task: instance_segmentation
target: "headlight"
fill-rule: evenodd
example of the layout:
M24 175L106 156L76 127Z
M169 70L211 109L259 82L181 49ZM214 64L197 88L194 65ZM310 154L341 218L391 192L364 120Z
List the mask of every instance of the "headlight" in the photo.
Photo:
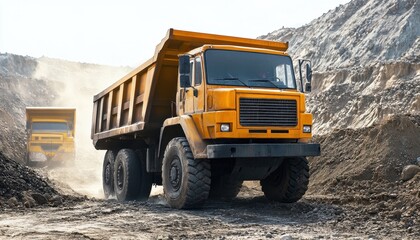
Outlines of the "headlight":
M311 133L311 125L304 125L303 128L303 133Z
M222 123L220 126L220 131L223 132L230 132L230 124L228 123Z

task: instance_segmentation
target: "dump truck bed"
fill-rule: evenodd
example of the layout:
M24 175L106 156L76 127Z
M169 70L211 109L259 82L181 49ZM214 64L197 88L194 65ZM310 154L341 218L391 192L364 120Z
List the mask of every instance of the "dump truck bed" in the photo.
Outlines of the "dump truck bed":
M287 51L288 43L286 43L209 34L170 29L166 36L156 48L154 56L118 81L98 94L94 96L94 106L92 124L92 137L94 144L97 149L105 149L106 142L111 138L117 138L129 134L134 134L141 137L142 135L155 134L160 128L164 120L174 115L171 106L175 101L177 85L178 63L178 55L202 46L206 44L217 45L233 45L247 47L270 49L280 51Z

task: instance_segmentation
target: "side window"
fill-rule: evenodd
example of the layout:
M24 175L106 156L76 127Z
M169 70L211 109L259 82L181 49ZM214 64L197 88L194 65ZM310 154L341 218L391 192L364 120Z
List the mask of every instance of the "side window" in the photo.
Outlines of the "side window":
M194 68L193 67L193 62L194 61L190 60L190 72L189 79L191 87L192 85L193 70Z
M291 65L287 64L283 64L276 66L276 82L280 83L282 86L290 88L295 88L293 78Z
M194 75L195 77L195 81L194 85L197 86L197 85L201 85L202 81L202 74L201 59L200 57L196 57L195 60L195 71Z
M292 74L292 70L291 65L286 65L286 73L287 85L289 88L293 88L294 86L294 82L291 80L293 79Z
M286 85L286 75L285 66L283 64L276 66L276 81L282 83L280 84Z

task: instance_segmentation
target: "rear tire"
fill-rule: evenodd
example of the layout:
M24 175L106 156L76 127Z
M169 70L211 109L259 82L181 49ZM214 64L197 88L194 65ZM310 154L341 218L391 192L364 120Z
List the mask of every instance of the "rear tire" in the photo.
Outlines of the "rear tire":
M235 179L229 176L223 175L225 176L212 177L211 182L211 186L209 196L210 199L219 200L231 200L235 198L238 194L239 193L242 186L243 181L241 180Z
M162 170L162 183L166 200L171 207L181 209L200 207L207 199L209 194L211 179L210 162L207 160L198 160L193 158L193 155L187 140L183 137L179 137L171 140L167 146L164 155Z
M129 149L121 149L118 153L115 160L114 167L114 188L117 199L121 202L141 199L142 200L147 199L150 193L151 185L152 185L150 176L147 173L145 168L141 163L136 154L133 150Z
M278 169L273 172L266 178L260 181L262 188L262 190L267 198L270 200L287 203L297 202L306 192L309 181L309 169L308 162L305 157L298 157L294 158L285 159Z
M114 170L113 172L115 159L117 152L112 150L108 150L105 155L104 158L103 165L102 178L104 195L105 199L107 199L115 195L114 188L114 177L113 179Z

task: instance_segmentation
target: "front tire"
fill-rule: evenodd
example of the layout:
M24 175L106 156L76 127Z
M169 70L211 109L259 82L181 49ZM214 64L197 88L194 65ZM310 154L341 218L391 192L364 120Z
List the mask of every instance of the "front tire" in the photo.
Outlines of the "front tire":
M308 162L305 157L297 157L293 158L285 159L278 169L273 172L266 178L260 181L261 187L262 185L262 190L267 198L270 200L287 203L292 203L298 201L306 192L309 181L309 169Z
M211 179L210 162L207 160L198 160L193 158L193 155L187 140L183 137L179 137L171 140L167 146L164 155L162 170L162 183L166 200L171 207L181 209L200 207L207 199L209 194Z
M138 200L144 200L149 197L152 183L151 177L146 171L145 167L139 159L134 151L130 149L123 149L118 152L115 160L114 167L114 186L115 192L117 199L121 202L125 201Z

